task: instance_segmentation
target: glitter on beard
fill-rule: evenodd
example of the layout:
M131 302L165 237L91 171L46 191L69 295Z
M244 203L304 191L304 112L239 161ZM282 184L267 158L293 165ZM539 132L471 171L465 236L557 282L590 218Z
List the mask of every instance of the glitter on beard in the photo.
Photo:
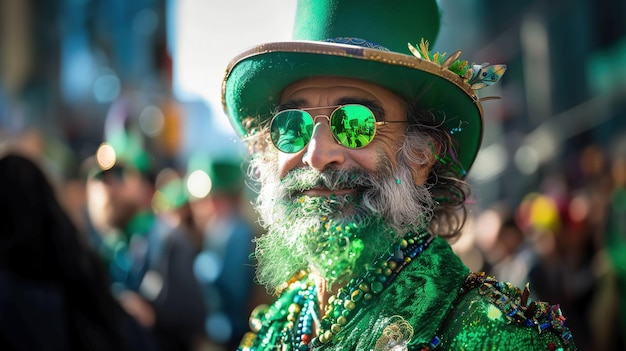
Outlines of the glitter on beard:
M301 270L314 269L331 285L351 275L362 274L381 255L391 250L393 245L408 231L422 226L426 223L431 199L428 190L413 183L410 168L393 171L388 159L382 158L375 176L361 169L335 169L322 172L303 167L291 171L280 180L276 163L257 162L256 168L263 175L260 179L262 186L256 205L263 225L267 233L256 239L257 280L272 290ZM334 190L355 189L356 197L349 195L334 195L327 197L303 195L303 191L316 187Z
M276 219L267 226L268 232L256 240L257 248L256 254L260 264L258 278L262 282L268 280L279 284L296 271L313 267L331 286L355 274L363 273L368 264L389 248L395 239L395 233L388 228L379 215L361 204L361 197L355 198L351 195L333 195L326 197L302 195L302 191L316 187L323 187L331 190L356 189L358 194L376 188L376 182L371 175L363 171L347 170L333 170L321 173L310 169L301 168L291 172L281 180L282 196L274 198L274 211ZM280 272L286 275L280 278L272 279Z

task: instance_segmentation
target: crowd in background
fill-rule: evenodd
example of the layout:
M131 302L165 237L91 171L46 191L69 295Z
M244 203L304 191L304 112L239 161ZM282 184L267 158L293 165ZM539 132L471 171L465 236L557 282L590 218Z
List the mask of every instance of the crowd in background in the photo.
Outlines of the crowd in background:
M270 298L265 289L254 282L253 239L259 231L250 212L248 189L245 185L245 158L215 159L200 151L189 158L184 165L160 167L130 117L125 115L127 119L120 130L111 132L95 153L81 162L77 178L60 177L47 159L42 135L35 129L0 141L0 211L2 215L0 235L0 342L11 350L207 350L234 350L248 326L248 318L253 308Z

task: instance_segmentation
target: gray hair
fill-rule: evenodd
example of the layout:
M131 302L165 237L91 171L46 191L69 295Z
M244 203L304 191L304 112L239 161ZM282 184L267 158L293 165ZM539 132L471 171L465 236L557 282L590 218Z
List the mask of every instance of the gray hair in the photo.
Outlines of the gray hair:
M449 156L451 152L457 150L456 140L443 125L446 116L437 119L436 113L443 113L425 109L416 103L408 105L406 117L409 124L407 128L405 140L398 154L399 163L412 164L423 164L425 155L417 158L415 150L420 150L428 156L436 159L428 175L426 183L432 195L433 199L437 203L429 228L432 233L443 237L451 241L457 239L460 235L467 219L469 211L466 201L472 193L470 187L459 172L459 165L455 164Z

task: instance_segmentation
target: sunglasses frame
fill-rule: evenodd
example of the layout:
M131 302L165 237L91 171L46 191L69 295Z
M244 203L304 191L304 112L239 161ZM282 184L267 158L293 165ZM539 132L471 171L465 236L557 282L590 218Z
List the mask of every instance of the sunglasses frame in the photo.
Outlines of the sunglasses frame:
M310 116L315 128L317 117L325 117L331 127L331 133L336 142L346 148L354 150L363 148L369 145L375 138L377 131L377 127L393 123L407 123L407 121L376 121L376 117L373 111L368 107L362 104L346 104L342 105L335 105L319 107L301 108L292 108L279 111L273 116L269 126L270 134L271 134L273 124L278 116L285 112L294 111L304 112ZM374 131L372 137L366 144L356 147L350 147L341 142L338 137L332 129L332 125L331 121L334 114L341 108L347 107L348 106L358 106L367 109L371 114L374 119ZM285 151L280 149L274 139L270 135L270 139L275 148L284 153L297 153L303 150L310 142L312 138L312 135L301 148L295 151ZM308 110L327 109L329 108L335 108L329 115L320 114L318 115L312 115Z

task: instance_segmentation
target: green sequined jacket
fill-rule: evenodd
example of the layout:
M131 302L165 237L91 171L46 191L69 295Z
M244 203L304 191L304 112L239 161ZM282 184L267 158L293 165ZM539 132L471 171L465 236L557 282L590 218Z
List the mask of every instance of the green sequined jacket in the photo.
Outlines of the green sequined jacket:
M316 348L302 345L298 349L288 345L281 346L271 343L264 347L253 346L268 335L248 334L242 341L241 350L383 350L576 350L571 334L564 324L564 319L558 307L541 302L530 301L527 289L522 290L484 275L472 273L452 251L448 243L443 238L435 238L429 246L399 273L394 281L366 305L359 309L331 340ZM278 313L267 319L264 323L281 323L277 317ZM281 310L280 306L273 306L275 312Z

